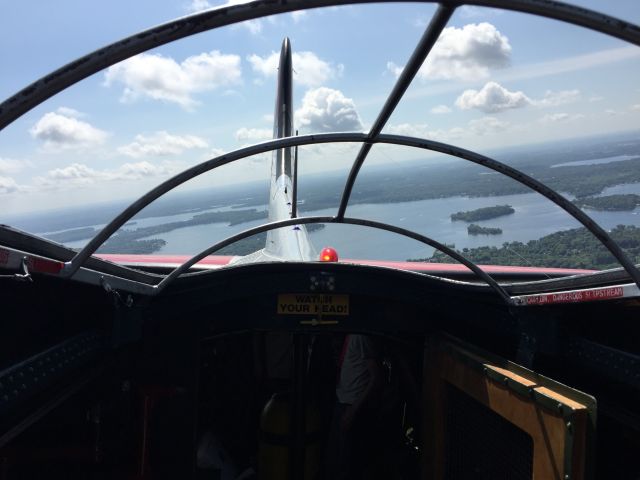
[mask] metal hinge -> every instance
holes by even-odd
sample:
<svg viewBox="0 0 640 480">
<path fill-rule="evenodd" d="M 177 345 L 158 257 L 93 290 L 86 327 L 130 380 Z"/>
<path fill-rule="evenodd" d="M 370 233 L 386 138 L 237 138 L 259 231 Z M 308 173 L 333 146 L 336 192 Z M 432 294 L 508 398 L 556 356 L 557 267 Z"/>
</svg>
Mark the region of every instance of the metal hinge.
<svg viewBox="0 0 640 480">
<path fill-rule="evenodd" d="M 22 273 L 18 273 L 7 275 L 0 275 L 0 279 L 12 279 L 17 281 L 26 282 L 33 282 L 33 279 L 28 269 L 28 259 L 26 256 L 21 259 L 21 269 Z"/>
</svg>

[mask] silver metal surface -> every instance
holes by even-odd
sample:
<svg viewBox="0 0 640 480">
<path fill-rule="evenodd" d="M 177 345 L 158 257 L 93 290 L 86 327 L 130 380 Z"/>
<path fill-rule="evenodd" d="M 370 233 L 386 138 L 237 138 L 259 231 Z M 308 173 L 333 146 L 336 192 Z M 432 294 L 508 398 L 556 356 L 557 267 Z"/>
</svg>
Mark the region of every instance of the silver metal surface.
<svg viewBox="0 0 640 480">
<path fill-rule="evenodd" d="M 291 214 L 291 218 L 296 218 L 298 215 L 298 207 L 297 203 L 298 193 L 298 157 L 299 149 L 296 145 L 294 152 L 293 174 L 292 183 L 292 197 Z M 298 136 L 298 132 L 296 129 L 296 136 Z"/>
<path fill-rule="evenodd" d="M 202 259 L 220 249 L 245 238 L 261 233 L 278 228 L 313 223 L 330 223 L 334 221 L 334 217 L 308 217 L 296 218 L 268 223 L 249 229 L 227 238 L 211 246 L 195 255 L 185 262 L 179 267 L 175 269 L 160 282 L 157 286 L 158 293 L 168 286 L 172 281 Z"/>
</svg>

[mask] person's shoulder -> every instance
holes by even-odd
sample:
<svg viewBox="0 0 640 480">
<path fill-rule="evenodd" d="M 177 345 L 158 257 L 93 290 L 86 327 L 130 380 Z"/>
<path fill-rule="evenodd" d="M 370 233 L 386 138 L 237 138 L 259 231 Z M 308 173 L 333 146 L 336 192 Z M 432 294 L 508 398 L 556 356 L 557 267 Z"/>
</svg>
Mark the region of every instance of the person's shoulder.
<svg viewBox="0 0 640 480">
<path fill-rule="evenodd" d="M 356 348 L 361 349 L 365 356 L 370 357 L 376 357 L 380 355 L 381 351 L 381 345 L 379 340 L 373 336 L 361 334 L 350 335 L 350 341 L 353 342 L 353 347 Z"/>
<path fill-rule="evenodd" d="M 355 345 L 373 345 L 376 343 L 374 338 L 368 335 L 362 334 L 350 334 L 349 337 L 350 342 Z"/>
</svg>

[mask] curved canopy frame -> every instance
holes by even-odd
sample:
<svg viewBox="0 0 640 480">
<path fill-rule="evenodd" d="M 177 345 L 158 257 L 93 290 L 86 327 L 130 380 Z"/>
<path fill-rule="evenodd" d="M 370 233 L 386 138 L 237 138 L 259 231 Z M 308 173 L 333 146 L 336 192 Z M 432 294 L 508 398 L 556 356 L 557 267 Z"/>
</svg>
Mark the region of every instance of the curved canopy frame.
<svg viewBox="0 0 640 480">
<path fill-rule="evenodd" d="M 0 130 L 45 100 L 83 79 L 127 58 L 174 41 L 217 28 L 266 16 L 321 7 L 371 3 L 388 3 L 390 0 L 256 0 L 241 4 L 215 8 L 176 19 L 133 35 L 97 50 L 78 59 L 43 77 L 20 91 L 0 104 Z M 440 0 L 407 0 L 416 3 L 438 3 L 452 11 L 463 5 L 476 5 L 533 14 L 588 28 L 640 46 L 640 27 L 631 23 L 587 9 L 551 0 Z"/>
<path fill-rule="evenodd" d="M 363 133 L 330 133 L 282 138 L 247 147 L 204 162 L 188 169 L 164 182 L 138 199 L 107 225 L 69 262 L 64 265 L 63 276 L 72 277 L 89 257 L 113 234 L 136 214 L 156 199 L 180 185 L 191 179 L 222 166 L 249 156 L 277 149 L 312 144 L 344 142 L 366 142 L 410 146 L 447 154 L 478 164 L 505 175 L 543 195 L 571 215 L 595 235 L 610 252 L 622 265 L 636 283 L 640 286 L 640 272 L 613 239 L 594 221 L 571 202 L 542 183 L 512 167 L 480 154 L 448 144 L 407 136 L 381 134 L 371 140 Z M 430 245 L 452 256 L 449 252 L 435 246 L 436 241 L 411 232 L 419 237 L 413 237 Z M 333 223 L 347 223 L 344 216 L 328 217 Z M 377 227 L 392 231 L 395 227 L 377 222 Z M 298 223 L 314 223 L 302 222 L 303 218 L 297 218 L 281 226 Z M 250 233 L 247 236 L 271 229 L 271 227 Z M 346 200 L 344 193 L 340 204 Z M 193 265 L 206 254 L 191 263 Z"/>
<path fill-rule="evenodd" d="M 511 297 L 495 280 L 475 264 L 447 246 L 428 237 L 406 229 L 388 224 L 365 219 L 314 216 L 316 217 L 303 217 L 264 224 L 244 231 L 229 237 L 211 246 L 190 258 L 179 267 L 175 269 L 156 286 L 160 292 L 175 279 L 205 257 L 233 243 L 257 234 L 278 228 L 303 224 L 324 223 L 333 223 L 365 226 L 379 229 L 399 234 L 419 241 L 435 248 L 463 264 L 494 289 L 505 302 L 511 303 Z"/>
<path fill-rule="evenodd" d="M 283 138 L 247 147 L 212 159 L 188 169 L 164 182 L 135 201 L 98 233 L 71 261 L 66 263 L 61 275 L 71 278 L 107 239 L 139 211 L 157 198 L 190 179 L 221 166 L 255 154 L 277 149 L 309 144 L 337 142 L 360 142 L 362 146 L 353 164 L 335 217 L 318 217 L 298 218 L 259 226 L 228 238 L 203 251 L 176 269 L 153 289 L 158 292 L 203 257 L 224 246 L 254 234 L 289 225 L 324 222 L 364 225 L 393 232 L 410 237 L 432 246 L 461 262 L 483 279 L 508 303 L 511 299 L 495 281 L 472 262 L 445 246 L 425 236 L 397 227 L 373 221 L 344 217 L 356 178 L 374 143 L 380 143 L 410 146 L 448 154 L 486 167 L 510 177 L 538 192 L 559 206 L 581 223 L 599 240 L 620 263 L 640 288 L 640 272 L 622 250 L 600 226 L 565 198 L 540 182 L 515 169 L 490 158 L 452 145 L 406 136 L 381 134 L 382 130 L 456 8 L 465 4 L 499 8 L 548 17 L 588 28 L 640 46 L 640 28 L 630 23 L 585 9 L 550 0 L 440 0 L 439 7 L 368 133 L 337 133 Z M 367 3 L 381 3 L 383 0 L 256 0 L 245 4 L 212 9 L 175 20 L 134 35 L 89 54 L 42 78 L 0 104 L 0 130 L 28 111 L 62 90 L 87 77 L 124 59 L 175 40 L 223 26 L 270 15 L 317 7 Z M 412 0 L 423 3 L 436 3 L 429 0 Z"/>
</svg>

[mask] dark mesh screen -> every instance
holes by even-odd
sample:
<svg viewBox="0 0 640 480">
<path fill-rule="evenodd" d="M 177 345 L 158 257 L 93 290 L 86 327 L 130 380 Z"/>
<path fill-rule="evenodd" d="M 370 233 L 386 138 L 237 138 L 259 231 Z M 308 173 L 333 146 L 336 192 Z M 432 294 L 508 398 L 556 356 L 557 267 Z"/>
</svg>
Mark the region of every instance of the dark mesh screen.
<svg viewBox="0 0 640 480">
<path fill-rule="evenodd" d="M 447 384 L 446 390 L 445 423 L 445 478 L 451 480 L 465 479 L 484 480 L 507 480 L 532 479 L 533 451 L 533 441 L 529 435 L 457 388 Z"/>
</svg>

